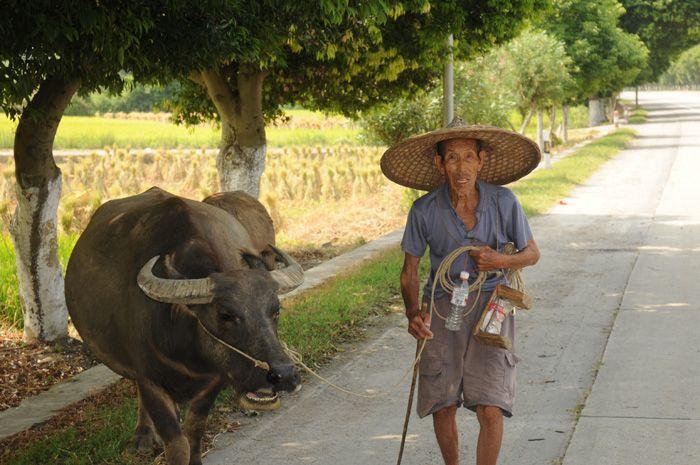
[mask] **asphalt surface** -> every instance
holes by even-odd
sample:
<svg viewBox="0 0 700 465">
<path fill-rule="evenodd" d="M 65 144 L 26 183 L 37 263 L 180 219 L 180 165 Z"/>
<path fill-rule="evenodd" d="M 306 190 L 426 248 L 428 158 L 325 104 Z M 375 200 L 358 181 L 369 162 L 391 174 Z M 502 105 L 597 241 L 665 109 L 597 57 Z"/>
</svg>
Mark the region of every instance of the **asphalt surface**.
<svg viewBox="0 0 700 465">
<path fill-rule="evenodd" d="M 516 352 L 520 357 L 515 417 L 506 420 L 500 464 L 672 464 L 698 463 L 700 367 L 695 361 L 700 350 L 697 329 L 700 319 L 697 278 L 700 267 L 700 182 L 695 178 L 700 170 L 700 93 L 640 93 L 640 101 L 650 112 L 648 124 L 636 126 L 639 134 L 632 145 L 546 214 L 530 221 L 543 256 L 537 266 L 523 272 L 528 292 L 535 298 L 535 309 L 518 314 Z M 416 345 L 405 330 L 405 320 L 398 314 L 391 319 L 386 330 L 356 350 L 341 357 L 322 373 L 345 387 L 359 391 L 390 389 L 390 395 L 370 400 L 349 396 L 312 381 L 296 396 L 284 399 L 281 410 L 255 418 L 240 417 L 241 427 L 216 439 L 216 448 L 205 457 L 205 464 L 395 464 L 408 391 L 408 379 L 398 387 L 392 387 L 410 363 Z M 442 464 L 429 419 L 420 420 L 413 415 L 403 464 Z M 473 463 L 478 426 L 472 412 L 459 411 L 461 463 Z"/>
</svg>

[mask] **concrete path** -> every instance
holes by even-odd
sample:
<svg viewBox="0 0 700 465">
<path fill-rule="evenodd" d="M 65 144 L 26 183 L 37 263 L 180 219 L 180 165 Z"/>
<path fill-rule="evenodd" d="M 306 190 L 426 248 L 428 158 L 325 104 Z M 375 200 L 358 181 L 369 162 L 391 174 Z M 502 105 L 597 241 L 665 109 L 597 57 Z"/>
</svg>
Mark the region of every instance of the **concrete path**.
<svg viewBox="0 0 700 465">
<path fill-rule="evenodd" d="M 636 341 L 637 363 L 624 374 L 607 359 L 599 380 L 610 370 L 606 392 L 596 384 L 584 417 L 575 434 L 576 416 L 590 390 L 620 305 L 669 305 L 678 319 L 691 314 L 683 304 L 693 305 L 690 295 L 673 294 L 674 298 L 647 295 L 654 277 L 668 289 L 677 289 L 680 284 L 662 274 L 662 260 L 645 258 L 646 254 L 665 254 L 669 262 L 676 252 L 690 254 L 696 228 L 678 236 L 675 223 L 688 202 L 666 188 L 669 177 L 692 172 L 691 161 L 680 162 L 680 154 L 696 150 L 689 146 L 698 143 L 685 134 L 693 122 L 675 122 L 685 109 L 661 102 L 652 112 L 653 122 L 640 128 L 643 136 L 547 214 L 531 221 L 543 254 L 539 264 L 523 274 L 530 292 L 535 298 L 535 310 L 519 314 L 517 352 L 522 359 L 518 369 L 518 396 L 514 418 L 507 420 L 500 464 L 533 465 L 567 463 L 632 463 L 632 460 L 615 462 L 613 457 L 625 450 L 633 451 L 632 441 L 643 442 L 645 436 L 627 434 L 616 428 L 615 419 L 592 418 L 596 413 L 610 412 L 619 402 L 610 401 L 611 392 L 648 417 L 676 418 L 681 415 L 673 408 L 661 416 L 662 402 L 645 405 L 651 394 L 665 386 L 664 395 L 679 394 L 687 418 L 695 418 L 693 383 L 663 383 L 661 363 L 652 364 L 661 371 L 655 373 L 639 371 L 646 363 L 672 359 L 685 349 L 683 370 L 676 371 L 678 378 L 697 375 L 696 368 L 688 364 L 698 347 L 659 345 L 652 335 L 637 340 L 634 327 L 619 336 Z M 395 464 L 408 389 L 408 380 L 385 397 L 370 400 L 351 397 L 312 381 L 294 398 L 285 399 L 281 410 L 256 418 L 238 418 L 242 425 L 238 431 L 220 436 L 204 462 L 208 464 Z M 406 334 L 402 315 L 392 317 L 388 330 L 322 373 L 352 390 L 380 390 L 395 383 L 410 363 L 416 343 Z M 404 464 L 441 464 L 430 420 L 412 418 Z M 473 413 L 460 411 L 459 424 L 464 463 L 475 463 L 474 452 L 478 428 Z M 679 428 L 664 429 L 662 439 L 687 455 L 693 433 Z M 694 320 L 670 321 L 656 339 L 672 339 L 675 333 L 690 338 Z M 676 273 L 689 290 L 694 275 L 687 268 Z M 619 450 L 601 447 L 606 438 L 618 440 Z M 617 339 L 617 327 L 610 347 L 630 344 Z M 659 223 L 658 208 L 668 208 L 663 224 Z M 657 326 L 653 321 L 640 322 L 646 332 Z M 651 243 L 670 248 L 674 250 L 649 248 Z M 595 435 L 596 429 L 605 427 L 605 434 Z M 631 294 L 632 286 L 645 286 Z M 575 438 L 564 460 L 571 437 Z M 689 145 L 679 152 L 678 143 Z M 624 323 L 625 309 L 618 324 Z M 621 380 L 631 381 L 620 388 Z M 651 460 L 647 463 L 671 463 Z"/>
<path fill-rule="evenodd" d="M 649 144 L 638 156 L 666 158 L 672 161 L 670 172 L 626 289 L 619 314 L 606 349 L 601 368 L 582 414 L 563 465 L 603 464 L 666 465 L 686 465 L 700 462 L 700 346 L 698 335 L 700 318 L 700 211 L 700 92 L 690 93 L 642 93 L 640 103 L 651 110 L 649 122 L 640 128 L 640 136 Z"/>
</svg>

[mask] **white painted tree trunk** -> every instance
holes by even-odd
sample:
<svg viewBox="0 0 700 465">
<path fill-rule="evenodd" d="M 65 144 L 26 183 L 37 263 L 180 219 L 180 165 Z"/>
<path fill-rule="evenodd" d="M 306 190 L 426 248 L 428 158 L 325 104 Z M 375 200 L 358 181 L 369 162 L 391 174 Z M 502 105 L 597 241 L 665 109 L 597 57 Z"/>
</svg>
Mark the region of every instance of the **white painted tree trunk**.
<svg viewBox="0 0 700 465">
<path fill-rule="evenodd" d="M 604 99 L 589 99 L 589 126 L 596 126 L 606 121 L 604 103 Z"/>
<path fill-rule="evenodd" d="M 18 205 L 10 225 L 10 232 L 16 255 L 16 262 L 19 285 L 19 294 L 24 316 L 24 341 L 44 340 L 51 341 L 67 336 L 68 316 L 64 293 L 64 282 L 57 249 L 57 210 L 61 192 L 61 178 L 60 170 L 58 176 L 48 182 L 46 187 L 29 187 L 24 189 L 17 185 L 16 194 Z"/>
<path fill-rule="evenodd" d="M 256 198 L 259 198 L 260 188 L 260 182 L 265 167 L 266 145 L 255 147 L 242 147 L 231 143 L 226 145 L 221 148 L 217 157 L 217 168 L 219 176 L 220 188 L 222 192 L 228 191 L 241 190 Z"/>
<path fill-rule="evenodd" d="M 215 69 L 202 71 L 197 79 L 206 89 L 216 107 L 222 122 L 221 146 L 217 159 L 217 166 L 221 191 L 242 190 L 256 198 L 260 195 L 260 182 L 265 167 L 266 147 L 265 126 L 262 108 L 262 89 L 265 72 L 252 64 L 242 64 L 236 74 L 237 84 L 235 91 L 231 87 L 220 69 Z"/>
<path fill-rule="evenodd" d="M 61 191 L 61 172 L 55 163 L 52 152 L 54 139 L 64 111 L 81 83 L 76 79 L 68 81 L 49 75 L 42 82 L 22 113 L 15 132 L 14 149 L 16 192 L 17 207 L 10 225 L 10 234 L 15 248 L 20 300 L 24 319 L 24 341 L 42 340 L 51 341 L 67 336 L 68 313 L 64 293 L 64 282 L 58 256 L 57 225 L 57 212 Z"/>
</svg>

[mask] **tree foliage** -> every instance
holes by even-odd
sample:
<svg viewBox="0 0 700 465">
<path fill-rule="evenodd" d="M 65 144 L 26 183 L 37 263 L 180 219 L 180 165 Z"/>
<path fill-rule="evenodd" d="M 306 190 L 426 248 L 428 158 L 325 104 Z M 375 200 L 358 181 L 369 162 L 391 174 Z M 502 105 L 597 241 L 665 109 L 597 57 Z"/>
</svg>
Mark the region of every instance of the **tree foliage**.
<svg viewBox="0 0 700 465">
<path fill-rule="evenodd" d="M 455 64 L 454 87 L 454 100 L 455 114 L 472 124 L 482 124 L 506 127 L 510 126 L 509 115 L 514 106 L 516 97 L 508 81 L 503 77 L 504 67 L 503 58 L 497 50 L 477 57 L 467 62 L 459 62 Z M 375 142 L 390 145 L 410 136 L 436 129 L 442 124 L 442 87 L 436 87 L 430 90 L 419 91 L 409 97 L 397 99 L 388 104 L 381 105 L 362 115 L 361 120 L 365 133 Z"/>
<path fill-rule="evenodd" d="M 674 61 L 666 72 L 660 77 L 660 83 L 668 85 L 679 86 L 700 86 L 700 43 L 680 54 L 677 60 Z"/>
<path fill-rule="evenodd" d="M 431 3 L 425 0 L 383 2 L 293 2 L 269 0 L 255 3 L 238 24 L 248 32 L 242 54 L 222 55 L 218 63 L 211 63 L 223 74 L 234 93 L 236 89 L 235 75 L 242 63 L 253 63 L 264 71 L 263 100 L 264 113 L 267 120 L 278 116 L 281 106 L 291 103 L 300 103 L 310 108 L 336 111 L 349 115 L 434 86 L 442 68 L 442 58 L 446 52 L 445 39 L 449 33 L 454 33 L 457 57 L 469 57 L 517 34 L 524 20 L 545 4 L 545 0 L 509 0 L 500 2 L 451 0 Z M 179 121 L 190 123 L 217 117 L 217 112 L 205 91 L 192 83 L 183 83 L 182 93 L 172 102 Z"/>
<path fill-rule="evenodd" d="M 559 40 L 543 31 L 531 30 L 525 32 L 505 46 L 500 54 L 503 62 L 503 75 L 517 97 L 516 106 L 523 117 L 528 111 L 541 110 L 562 104 L 573 91 L 574 83 L 569 73 L 574 70 L 572 60 L 565 52 L 564 44 Z"/>
<path fill-rule="evenodd" d="M 678 57 L 680 53 L 700 40 L 700 0 L 620 0 L 625 10 L 620 19 L 621 27 L 631 33 L 638 35 L 649 50 L 649 58 L 648 65 L 636 80 L 637 84 L 655 81 L 668 67 L 671 61 Z"/>
<path fill-rule="evenodd" d="M 590 98 L 610 96 L 632 82 L 646 65 L 648 51 L 639 38 L 622 30 L 617 23 L 624 10 L 617 0 L 553 0 L 553 6 L 540 26 L 564 42 L 567 55 L 571 57 L 575 67 L 572 73 L 576 86 L 575 100 L 581 102 Z"/>
<path fill-rule="evenodd" d="M 0 20 L 0 106 L 4 112 L 13 117 L 19 116 L 42 82 L 48 76 L 80 81 L 80 92 L 85 95 L 99 89 L 117 93 L 123 89 L 124 81 L 119 72 L 123 69 L 131 69 L 138 79 L 156 81 L 183 73 L 192 65 L 199 65 L 207 55 L 206 48 L 214 42 L 205 34 L 182 30 L 184 25 L 195 31 L 204 26 L 202 19 L 211 12 L 216 2 L 195 2 L 198 6 L 187 6 L 183 3 L 162 1 L 115 1 L 106 5 L 89 0 L 61 1 L 37 0 L 29 2 L 10 0 L 3 5 L 3 14 Z M 218 36 L 227 36 L 228 26 Z"/>
</svg>

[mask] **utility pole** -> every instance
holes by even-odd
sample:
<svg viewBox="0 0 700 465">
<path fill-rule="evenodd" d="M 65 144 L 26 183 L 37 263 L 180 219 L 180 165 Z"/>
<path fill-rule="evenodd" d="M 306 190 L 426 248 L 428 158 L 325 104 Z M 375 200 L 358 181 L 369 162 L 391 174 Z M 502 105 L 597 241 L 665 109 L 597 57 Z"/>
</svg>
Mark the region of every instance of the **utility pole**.
<svg viewBox="0 0 700 465">
<path fill-rule="evenodd" d="M 453 36 L 451 33 L 447 39 L 447 45 L 450 50 L 445 60 L 443 82 L 443 127 L 445 127 L 453 121 L 454 117 L 454 66 L 453 43 Z"/>
</svg>

